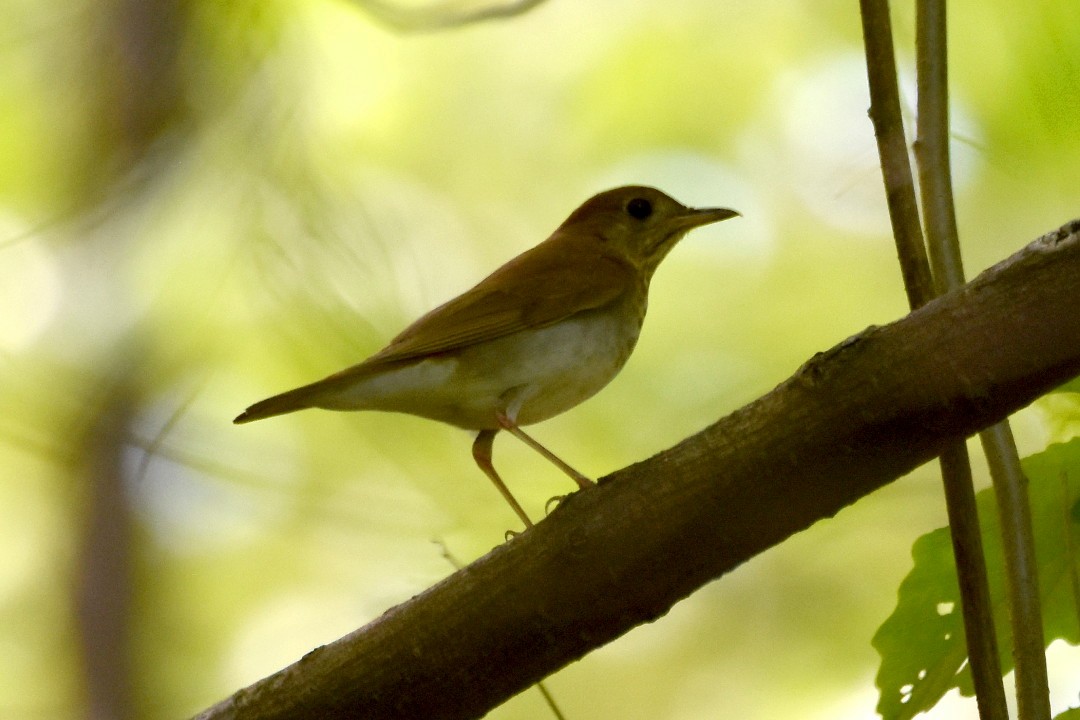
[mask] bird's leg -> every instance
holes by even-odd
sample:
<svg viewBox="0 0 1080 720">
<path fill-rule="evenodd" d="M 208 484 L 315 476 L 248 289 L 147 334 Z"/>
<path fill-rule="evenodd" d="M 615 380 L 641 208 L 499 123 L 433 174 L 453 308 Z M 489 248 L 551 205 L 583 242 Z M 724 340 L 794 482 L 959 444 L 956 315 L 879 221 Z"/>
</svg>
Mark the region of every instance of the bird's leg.
<svg viewBox="0 0 1080 720">
<path fill-rule="evenodd" d="M 478 466 L 493 482 L 504 498 L 523 522 L 527 528 L 534 527 L 532 522 L 522 507 L 514 497 L 495 469 L 492 462 L 492 456 L 493 440 L 498 430 L 485 429 L 480 431 L 475 440 L 472 447 L 473 456 Z"/>
<path fill-rule="evenodd" d="M 580 488 L 584 489 L 593 486 L 594 482 L 570 466 L 526 433 L 504 412 L 498 411 L 496 415 L 497 420 L 502 427 L 532 448 L 558 467 L 576 482 Z"/>
</svg>

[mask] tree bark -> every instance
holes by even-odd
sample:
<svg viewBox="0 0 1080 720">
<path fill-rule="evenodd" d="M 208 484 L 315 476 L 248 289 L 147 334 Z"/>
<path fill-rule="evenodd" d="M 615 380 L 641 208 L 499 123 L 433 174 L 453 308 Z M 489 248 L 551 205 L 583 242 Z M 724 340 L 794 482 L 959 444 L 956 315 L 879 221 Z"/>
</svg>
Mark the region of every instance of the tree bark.
<svg viewBox="0 0 1080 720">
<path fill-rule="evenodd" d="M 198 716 L 203 720 L 227 718 L 475 718 L 564 666 L 640 624 L 658 619 L 681 599 L 759 553 L 937 456 L 945 446 L 999 421 L 1080 372 L 1080 218 L 1038 240 L 969 283 L 885 327 L 873 327 L 816 356 L 773 391 L 659 455 L 608 475 L 594 488 L 575 493 L 535 527 L 346 637 L 310 652 L 295 664 L 242 690 Z"/>
</svg>

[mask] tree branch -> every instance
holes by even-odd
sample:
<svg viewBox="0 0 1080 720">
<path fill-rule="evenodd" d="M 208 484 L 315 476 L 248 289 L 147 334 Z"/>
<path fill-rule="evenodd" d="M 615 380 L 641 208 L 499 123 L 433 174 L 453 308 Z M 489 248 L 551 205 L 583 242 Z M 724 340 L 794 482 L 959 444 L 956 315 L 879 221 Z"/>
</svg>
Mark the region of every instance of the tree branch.
<svg viewBox="0 0 1080 720">
<path fill-rule="evenodd" d="M 202 720 L 229 718 L 475 718 L 560 668 L 643 623 L 659 618 L 681 599 L 759 553 L 937 456 L 945 446 L 996 422 L 1080 372 L 1080 219 L 1037 241 L 966 286 L 933 301 L 893 324 L 868 330 L 815 357 L 773 391 L 659 455 L 603 478 L 597 487 L 573 494 L 546 520 L 356 632 L 313 651 L 293 665 L 242 690 L 198 716 Z"/>
</svg>

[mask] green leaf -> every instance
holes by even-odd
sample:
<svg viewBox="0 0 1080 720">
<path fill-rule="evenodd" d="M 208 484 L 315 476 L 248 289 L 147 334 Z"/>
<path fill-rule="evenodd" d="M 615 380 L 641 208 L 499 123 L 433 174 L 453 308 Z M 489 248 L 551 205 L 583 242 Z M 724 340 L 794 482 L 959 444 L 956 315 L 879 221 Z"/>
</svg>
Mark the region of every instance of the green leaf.
<svg viewBox="0 0 1080 720">
<path fill-rule="evenodd" d="M 958 687 L 963 695 L 973 695 L 960 607 L 958 584 L 948 528 L 939 528 L 919 538 L 913 546 L 914 567 L 899 587 L 897 607 L 876 633 L 872 641 L 882 658 L 876 682 L 881 694 L 877 710 L 885 720 L 904 720 L 933 707 L 948 690 Z M 1024 460 L 1022 466 L 1029 483 L 1046 644 L 1061 638 L 1073 644 L 1080 643 L 1080 480 L 1080 437 L 1064 444 L 1054 445 Z M 1012 670 L 1011 633 L 1006 610 L 1000 533 L 993 491 L 988 489 L 976 495 L 1003 672 Z"/>
<path fill-rule="evenodd" d="M 1065 392 L 1080 393 L 1080 375 L 1070 381 L 1056 388 L 1052 392 L 1056 393 Z"/>
</svg>

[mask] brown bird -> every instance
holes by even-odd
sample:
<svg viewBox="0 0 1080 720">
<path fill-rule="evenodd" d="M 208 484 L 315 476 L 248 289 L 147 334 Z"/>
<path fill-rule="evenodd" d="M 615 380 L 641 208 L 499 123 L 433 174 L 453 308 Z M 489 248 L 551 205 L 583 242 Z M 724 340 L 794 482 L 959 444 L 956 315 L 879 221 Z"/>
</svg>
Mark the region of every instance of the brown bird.
<svg viewBox="0 0 1080 720">
<path fill-rule="evenodd" d="M 622 369 L 636 343 L 647 309 L 649 284 L 657 265 L 690 229 L 739 215 L 724 208 L 691 209 L 652 187 L 630 186 L 599 193 L 575 210 L 548 239 L 508 262 L 470 290 L 422 316 L 377 353 L 361 363 L 315 382 L 254 403 L 233 421 L 240 424 L 311 407 L 335 410 L 372 410 L 407 413 L 478 431 L 473 447 L 474 458 L 527 527 L 533 525 L 492 465 L 492 445 L 496 433 L 504 428 L 550 460 L 584 488 L 594 484 L 526 434 L 520 426 L 541 422 L 572 408 L 597 393 Z"/>
</svg>

